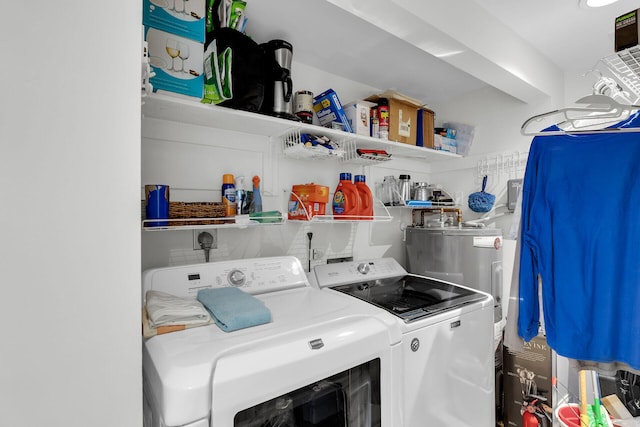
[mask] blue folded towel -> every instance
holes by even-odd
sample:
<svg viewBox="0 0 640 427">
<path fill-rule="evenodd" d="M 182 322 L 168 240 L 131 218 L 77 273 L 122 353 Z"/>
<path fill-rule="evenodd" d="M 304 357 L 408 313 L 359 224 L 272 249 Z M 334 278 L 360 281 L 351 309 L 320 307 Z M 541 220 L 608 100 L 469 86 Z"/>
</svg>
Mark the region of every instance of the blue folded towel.
<svg viewBox="0 0 640 427">
<path fill-rule="evenodd" d="M 202 289 L 198 291 L 197 298 L 209 311 L 219 327 L 226 332 L 230 332 L 240 329 L 267 323 L 271 321 L 271 311 L 265 306 L 263 302 L 251 295 L 235 287 L 225 287 L 223 288 L 214 288 Z"/>
</svg>

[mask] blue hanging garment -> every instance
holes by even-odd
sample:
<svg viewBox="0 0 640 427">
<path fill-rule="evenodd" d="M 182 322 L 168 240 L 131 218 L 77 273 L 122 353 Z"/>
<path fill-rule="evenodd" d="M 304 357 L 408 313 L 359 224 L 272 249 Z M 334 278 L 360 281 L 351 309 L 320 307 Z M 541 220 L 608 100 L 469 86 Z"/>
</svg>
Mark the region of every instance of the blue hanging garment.
<svg viewBox="0 0 640 427">
<path fill-rule="evenodd" d="M 532 141 L 523 185 L 522 206 L 518 333 L 527 341 L 539 334 L 538 275 L 541 279 L 544 325 L 548 343 L 560 355 L 574 359 L 599 362 L 623 362 L 640 370 L 640 222 L 636 216 L 640 205 L 640 132 L 537 136 Z M 640 121 L 637 114 L 621 126 L 639 127 Z"/>
</svg>

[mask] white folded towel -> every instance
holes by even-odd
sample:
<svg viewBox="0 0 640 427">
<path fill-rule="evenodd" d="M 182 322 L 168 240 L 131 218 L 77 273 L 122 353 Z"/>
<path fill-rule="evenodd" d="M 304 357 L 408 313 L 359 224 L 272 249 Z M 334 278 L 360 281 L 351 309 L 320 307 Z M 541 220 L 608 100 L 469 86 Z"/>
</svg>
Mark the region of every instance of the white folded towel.
<svg viewBox="0 0 640 427">
<path fill-rule="evenodd" d="M 210 322 L 211 318 L 208 312 L 200 302 L 195 299 L 178 297 L 164 292 L 149 290 L 146 294 L 146 308 L 150 323 L 152 327 L 176 325 L 187 325 L 204 324 Z"/>
</svg>

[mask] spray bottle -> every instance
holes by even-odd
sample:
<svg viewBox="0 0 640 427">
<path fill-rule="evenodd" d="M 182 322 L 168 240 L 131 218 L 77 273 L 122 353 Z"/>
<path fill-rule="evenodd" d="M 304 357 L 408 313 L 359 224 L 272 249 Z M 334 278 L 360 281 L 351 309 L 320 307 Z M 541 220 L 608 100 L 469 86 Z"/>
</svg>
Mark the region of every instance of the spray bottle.
<svg viewBox="0 0 640 427">
<path fill-rule="evenodd" d="M 254 213 L 262 212 L 262 202 L 260 190 L 260 179 L 257 175 L 252 178 L 253 186 L 253 194 L 252 207 L 251 212 Z"/>
</svg>

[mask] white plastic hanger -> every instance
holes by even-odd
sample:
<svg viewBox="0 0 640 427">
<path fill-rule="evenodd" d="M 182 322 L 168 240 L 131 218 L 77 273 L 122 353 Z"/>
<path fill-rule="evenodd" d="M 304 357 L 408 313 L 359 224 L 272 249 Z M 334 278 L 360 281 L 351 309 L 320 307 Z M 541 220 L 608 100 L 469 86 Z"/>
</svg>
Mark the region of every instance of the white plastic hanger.
<svg viewBox="0 0 640 427">
<path fill-rule="evenodd" d="M 583 97 L 575 102 L 579 105 L 587 105 L 583 107 L 568 107 L 534 116 L 525 121 L 521 127 L 521 134 L 528 136 L 545 136 L 590 133 L 607 133 L 640 132 L 640 128 L 628 128 L 606 127 L 627 119 L 633 113 L 640 109 L 640 105 L 632 105 L 620 103 L 615 98 L 622 99 L 630 103 L 628 94 L 622 91 L 612 78 L 602 77 L 594 84 L 594 94 Z M 554 131 L 542 131 L 552 125 L 556 125 L 560 130 Z M 605 95 L 604 92 L 610 92 L 611 96 Z M 536 130 L 532 130 L 534 123 Z"/>
</svg>

